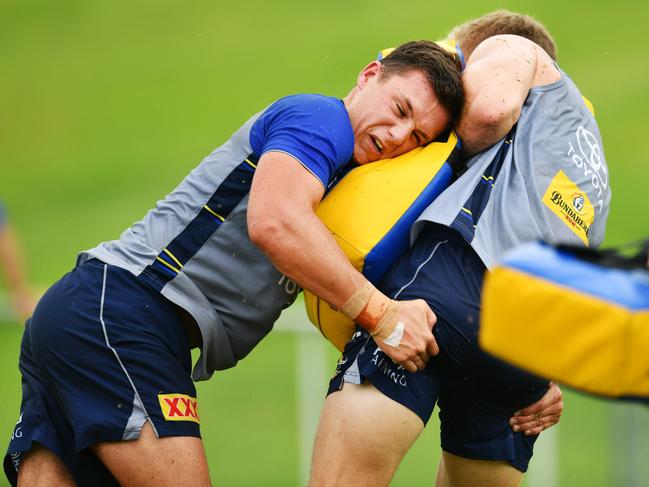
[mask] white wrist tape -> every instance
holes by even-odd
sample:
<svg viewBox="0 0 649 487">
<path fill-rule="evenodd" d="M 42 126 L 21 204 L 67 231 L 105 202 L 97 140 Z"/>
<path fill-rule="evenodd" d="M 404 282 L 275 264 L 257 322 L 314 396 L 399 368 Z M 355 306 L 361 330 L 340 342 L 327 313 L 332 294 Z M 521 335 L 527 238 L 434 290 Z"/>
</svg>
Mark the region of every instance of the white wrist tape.
<svg viewBox="0 0 649 487">
<path fill-rule="evenodd" d="M 397 322 L 395 327 L 391 334 L 387 338 L 383 340 L 383 343 L 396 348 L 400 345 L 405 330 L 405 326 L 403 322 Z"/>
<path fill-rule="evenodd" d="M 398 346 L 403 335 L 404 326 L 402 322 L 398 322 L 400 311 L 399 302 L 391 300 L 386 311 L 385 312 L 378 323 L 375 329 L 371 334 L 372 336 L 385 342 L 388 339 L 392 338 L 391 343 L 387 344 L 394 346 Z M 401 333 L 393 334 L 397 330 L 398 324 L 401 324 Z M 395 341 L 397 345 L 392 345 Z"/>
</svg>

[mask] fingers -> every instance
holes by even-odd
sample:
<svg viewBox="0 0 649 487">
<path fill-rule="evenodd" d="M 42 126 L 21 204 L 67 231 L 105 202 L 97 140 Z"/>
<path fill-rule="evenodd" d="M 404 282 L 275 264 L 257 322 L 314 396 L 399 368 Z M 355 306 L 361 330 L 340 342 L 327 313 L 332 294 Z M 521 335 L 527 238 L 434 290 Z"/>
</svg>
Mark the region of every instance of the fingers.
<svg viewBox="0 0 649 487">
<path fill-rule="evenodd" d="M 563 409 L 562 393 L 559 387 L 555 383 L 551 383 L 544 397 L 530 406 L 516 412 L 510 420 L 510 424 L 515 432 L 521 431 L 526 435 L 534 435 L 539 433 L 559 422 Z"/>
<path fill-rule="evenodd" d="M 424 304 L 425 308 L 425 312 L 427 321 L 431 328 L 436 324 L 437 319 L 436 315 L 430 307 L 426 302 L 422 300 Z"/>
<path fill-rule="evenodd" d="M 554 416 L 558 417 L 562 414 L 563 408 L 563 402 L 559 401 L 552 404 L 546 407 L 541 410 L 534 412 L 530 414 L 515 414 L 514 419 L 516 423 L 521 424 L 528 423 L 538 419 L 542 417 L 550 416 Z"/>
<path fill-rule="evenodd" d="M 559 415 L 539 415 L 532 416 L 532 419 L 522 422 L 518 421 L 518 418 L 513 418 L 510 420 L 510 424 L 515 432 L 521 431 L 527 436 L 538 434 L 556 424 L 559 422 Z"/>
<path fill-rule="evenodd" d="M 414 373 L 420 370 L 413 360 L 408 360 L 401 364 L 408 372 Z"/>
<path fill-rule="evenodd" d="M 377 344 L 382 351 L 396 363 L 400 365 L 409 372 L 413 373 L 424 370 L 426 368 L 429 356 L 425 351 L 421 352 L 410 351 L 410 353 L 407 353 L 403 350 L 395 350 L 394 347 L 387 346 L 381 342 L 377 342 Z"/>
<path fill-rule="evenodd" d="M 439 352 L 439 347 L 433 335 L 431 335 L 428 339 L 426 343 L 426 352 L 431 356 L 436 356 Z M 425 301 L 423 302 L 427 321 L 430 326 L 431 330 L 437 322 L 437 318 L 435 314 L 428 304 Z"/>
<path fill-rule="evenodd" d="M 538 401 L 533 404 L 514 413 L 514 416 L 527 416 L 542 412 L 547 408 L 552 407 L 556 404 L 560 404 L 560 409 L 563 410 L 562 396 L 562 392 L 556 383 L 552 382 L 549 387 L 545 395 Z"/>
<path fill-rule="evenodd" d="M 439 347 L 434 336 L 431 336 L 427 342 L 426 346 L 426 350 L 429 356 L 434 356 L 438 354 L 439 354 Z"/>
<path fill-rule="evenodd" d="M 417 300 L 399 301 L 399 313 L 397 323 L 402 326 L 403 333 L 398 343 L 386 343 L 384 338 L 378 333 L 373 334 L 376 343 L 390 358 L 410 372 L 414 372 L 425 369 L 430 357 L 439 353 L 439 347 L 431 331 L 437 319 L 435 314 L 424 300 Z"/>
<path fill-rule="evenodd" d="M 415 372 L 419 371 L 424 370 L 426 366 L 429 359 L 428 354 L 424 352 L 423 354 L 419 354 L 409 358 L 400 363 L 400 364 L 410 372 Z"/>
</svg>

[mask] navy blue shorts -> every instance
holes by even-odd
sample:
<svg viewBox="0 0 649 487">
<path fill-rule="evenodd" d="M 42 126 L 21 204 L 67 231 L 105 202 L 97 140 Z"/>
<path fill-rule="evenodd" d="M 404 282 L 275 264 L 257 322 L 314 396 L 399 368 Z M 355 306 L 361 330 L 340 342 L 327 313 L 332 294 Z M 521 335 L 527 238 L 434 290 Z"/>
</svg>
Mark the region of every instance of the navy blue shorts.
<svg viewBox="0 0 649 487">
<path fill-rule="evenodd" d="M 195 388 L 191 378 L 191 357 L 188 337 L 174 305 L 125 270 L 91 259 L 67 274 L 46 292 L 26 325 L 22 341 L 19 365 L 22 376 L 22 401 L 20 414 L 4 462 L 5 473 L 14 486 L 22 457 L 37 442 L 52 451 L 65 463 L 78 485 L 117 485 L 114 479 L 88 448 L 97 443 L 138 438 L 142 427 L 148 420 L 158 436 L 200 436 Z"/>
<path fill-rule="evenodd" d="M 364 330 L 359 329 L 347 346 L 329 388 L 329 393 L 340 390 L 345 382 L 358 384 L 368 379 L 379 391 L 413 411 L 427 424 L 437 402 L 441 424 L 441 445 L 444 451 L 466 458 L 507 461 L 520 471 L 526 472 L 536 437 L 512 432 L 509 419 L 515 411 L 536 402 L 547 392 L 548 382 L 523 372 L 484 353 L 478 346 L 480 295 L 485 268 L 479 257 L 457 232 L 442 226 L 429 224 L 420 236 L 412 249 L 395 264 L 380 287 L 388 296 L 402 300 L 419 298 L 426 300 L 438 317 L 434 332 L 441 354 L 432 358 L 424 371 L 410 373 L 387 357 Z"/>
</svg>

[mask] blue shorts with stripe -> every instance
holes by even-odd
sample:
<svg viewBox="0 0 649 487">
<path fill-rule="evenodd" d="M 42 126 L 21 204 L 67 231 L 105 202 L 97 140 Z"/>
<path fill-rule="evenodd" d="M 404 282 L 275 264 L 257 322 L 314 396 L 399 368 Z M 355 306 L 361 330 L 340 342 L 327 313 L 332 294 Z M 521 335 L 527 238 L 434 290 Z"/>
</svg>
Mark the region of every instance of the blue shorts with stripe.
<svg viewBox="0 0 649 487">
<path fill-rule="evenodd" d="M 430 224 L 421 233 L 412 249 L 394 265 L 380 287 L 387 295 L 399 300 L 425 299 L 437 315 L 434 333 L 441 353 L 430 360 L 425 370 L 415 373 L 409 373 L 386 356 L 364 330 L 359 329 L 346 347 L 330 385 L 329 394 L 341 389 L 344 383 L 361 383 L 367 379 L 382 393 L 413 411 L 427 424 L 436 403 L 441 421 L 441 444 L 444 451 L 466 458 L 507 461 L 520 471 L 526 471 L 536 437 L 513 432 L 508 422 L 514 411 L 538 401 L 547 391 L 547 381 L 531 376 L 488 355 L 480 349 L 477 342 L 479 325 L 480 295 L 485 268 L 479 257 L 458 233 L 446 227 Z"/>
<path fill-rule="evenodd" d="M 174 305 L 124 269 L 107 265 L 95 259 L 78 266 L 51 287 L 37 305 L 33 316 L 26 325 L 22 342 L 19 363 L 22 379 L 22 401 L 20 414 L 4 462 L 5 472 L 13 485 L 24 453 L 36 442 L 54 452 L 68 468 L 78 485 L 117 485 L 108 471 L 88 448 L 99 442 L 136 439 L 145 423 L 149 422 L 158 436 L 189 436 L 200 437 L 195 389 L 191 377 L 191 360 L 189 339 Z"/>
</svg>

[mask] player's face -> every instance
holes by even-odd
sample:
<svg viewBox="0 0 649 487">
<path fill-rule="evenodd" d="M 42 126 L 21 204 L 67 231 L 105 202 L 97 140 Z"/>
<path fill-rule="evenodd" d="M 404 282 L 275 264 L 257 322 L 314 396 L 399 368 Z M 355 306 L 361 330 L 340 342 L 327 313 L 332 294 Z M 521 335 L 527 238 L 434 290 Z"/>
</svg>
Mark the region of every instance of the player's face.
<svg viewBox="0 0 649 487">
<path fill-rule="evenodd" d="M 380 63 L 376 62 L 367 66 L 359 76 L 356 95 L 347 105 L 355 138 L 353 158 L 358 164 L 362 164 L 396 156 L 428 143 L 439 136 L 449 122 L 449 118 L 444 108 L 440 105 L 434 92 L 423 73 L 413 69 L 402 74 L 383 75 Z"/>
</svg>

